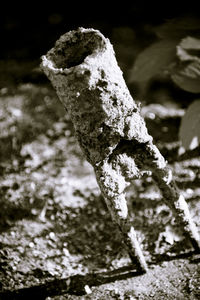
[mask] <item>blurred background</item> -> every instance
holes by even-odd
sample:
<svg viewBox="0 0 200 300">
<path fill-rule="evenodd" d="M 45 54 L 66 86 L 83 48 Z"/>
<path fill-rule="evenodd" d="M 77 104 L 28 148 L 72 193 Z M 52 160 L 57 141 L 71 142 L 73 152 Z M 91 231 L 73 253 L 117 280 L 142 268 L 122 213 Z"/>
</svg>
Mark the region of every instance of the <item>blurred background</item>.
<svg viewBox="0 0 200 300">
<path fill-rule="evenodd" d="M 168 1 L 150 1 L 139 0 L 135 1 L 116 1 L 112 4 L 107 1 L 59 1 L 46 3 L 42 1 L 38 3 L 34 1 L 30 1 L 25 4 L 21 1 L 14 1 L 8 2 L 1 7 L 0 18 L 0 28 L 1 40 L 0 55 L 2 59 L 9 59 L 14 58 L 21 59 L 38 58 L 53 46 L 56 39 L 62 34 L 79 26 L 96 28 L 100 30 L 108 37 L 113 39 L 113 28 L 121 26 L 127 26 L 133 29 L 138 36 L 145 42 L 148 26 L 161 24 L 168 19 L 185 15 L 198 16 L 199 12 L 198 5 L 198 1 L 180 1 L 180 4 L 176 1 L 171 3 Z"/>
</svg>

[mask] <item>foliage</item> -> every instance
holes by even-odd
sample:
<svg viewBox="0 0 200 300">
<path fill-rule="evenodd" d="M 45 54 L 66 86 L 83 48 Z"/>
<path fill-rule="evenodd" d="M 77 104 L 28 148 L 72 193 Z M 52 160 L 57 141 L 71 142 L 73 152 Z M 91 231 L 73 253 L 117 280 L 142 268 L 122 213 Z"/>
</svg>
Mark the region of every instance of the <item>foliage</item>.
<svg viewBox="0 0 200 300">
<path fill-rule="evenodd" d="M 179 59 L 179 64 L 171 73 L 171 77 L 174 82 L 181 88 L 186 91 L 194 93 L 200 93 L 200 54 L 199 57 L 200 51 L 200 39 L 199 39 L 187 36 L 189 37 L 184 38 L 177 47 L 177 55 Z"/>
<path fill-rule="evenodd" d="M 180 138 L 182 142 L 184 148 L 192 150 L 197 147 L 200 143 L 200 99 L 194 101 L 188 108 L 185 114 L 182 119 L 180 128 L 179 133 Z"/>
<path fill-rule="evenodd" d="M 200 26 L 198 20 L 194 19 L 180 18 L 166 23 L 155 29 L 156 34 L 159 38 L 159 40 L 149 46 L 139 53 L 130 72 L 129 83 L 137 82 L 142 87 L 146 86 L 158 76 L 163 77 L 172 82 L 180 89 L 186 92 L 194 94 L 194 101 L 195 99 L 195 94 L 200 94 L 200 38 L 199 34 Z M 179 135 L 184 149 L 192 149 L 199 145 L 200 127 L 196 125 L 200 124 L 200 103 L 198 99 L 190 105 L 181 123 Z M 196 144 L 194 144 L 194 140 L 196 140 Z"/>
<path fill-rule="evenodd" d="M 147 48 L 145 49 L 138 55 L 133 67 L 130 73 L 130 77 L 129 81 L 131 82 L 133 81 L 142 82 L 150 80 L 151 78 L 155 76 L 159 73 L 166 69 L 166 68 L 176 57 L 176 53 L 175 48 L 177 44 L 177 40 L 172 40 L 166 39 L 168 40 L 162 40 L 155 43 L 151 45 Z"/>
</svg>

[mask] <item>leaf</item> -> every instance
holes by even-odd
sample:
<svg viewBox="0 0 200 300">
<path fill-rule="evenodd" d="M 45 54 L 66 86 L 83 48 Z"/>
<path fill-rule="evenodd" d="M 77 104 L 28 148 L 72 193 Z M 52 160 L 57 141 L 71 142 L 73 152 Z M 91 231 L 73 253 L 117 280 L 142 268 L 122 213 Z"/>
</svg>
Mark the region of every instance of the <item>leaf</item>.
<svg viewBox="0 0 200 300">
<path fill-rule="evenodd" d="M 200 91 L 200 39 L 188 36 L 189 37 L 184 38 L 177 47 L 177 57 L 178 57 L 180 61 L 174 68 L 170 70 L 171 72 L 171 77 L 174 83 L 180 87 L 182 89 L 189 92 L 195 93 L 199 93 Z"/>
<path fill-rule="evenodd" d="M 177 54 L 178 58 L 182 61 L 195 60 L 199 60 L 200 52 L 200 39 L 188 36 L 189 37 L 184 38 L 181 42 L 177 47 Z"/>
<path fill-rule="evenodd" d="M 176 46 L 178 42 L 177 40 L 161 40 L 151 45 L 147 48 L 142 51 L 137 57 L 133 67 L 131 71 L 130 72 L 129 82 L 143 82 L 147 81 L 165 69 L 166 65 L 167 66 L 175 60 L 176 56 Z"/>
<path fill-rule="evenodd" d="M 200 143 L 200 99 L 199 99 L 195 101 L 188 107 L 188 108 L 186 112 L 181 121 L 181 123 L 179 131 L 179 136 L 182 143 L 182 146 L 187 150 L 192 150 L 197 147 Z"/>
<path fill-rule="evenodd" d="M 180 46 L 181 47 L 185 49 L 193 49 L 200 50 L 200 39 L 199 39 L 192 37 L 189 36 L 185 38 L 181 41 Z"/>
<path fill-rule="evenodd" d="M 199 18 L 191 16 L 193 17 L 186 16 L 188 17 L 181 17 L 172 19 L 159 26 L 155 28 L 155 32 L 159 38 L 162 38 L 166 39 L 171 38 L 181 38 L 185 36 L 186 35 L 197 33 L 198 34 L 200 30 L 200 25 Z"/>
<path fill-rule="evenodd" d="M 200 93 L 200 60 L 196 60 L 192 62 L 183 67 L 176 71 L 171 76 L 172 79 L 174 83 L 180 87 L 182 89 L 188 92 L 196 93 Z"/>
</svg>

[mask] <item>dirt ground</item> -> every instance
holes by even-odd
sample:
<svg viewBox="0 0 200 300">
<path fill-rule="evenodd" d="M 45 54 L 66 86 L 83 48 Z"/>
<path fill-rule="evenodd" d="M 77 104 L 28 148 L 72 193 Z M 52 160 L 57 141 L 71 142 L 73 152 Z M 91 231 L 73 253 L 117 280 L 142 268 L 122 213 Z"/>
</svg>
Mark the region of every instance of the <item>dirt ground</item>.
<svg viewBox="0 0 200 300">
<path fill-rule="evenodd" d="M 149 273 L 141 275 L 131 263 L 118 229 L 112 222 L 97 185 L 92 167 L 85 160 L 73 134 L 73 128 L 67 114 L 64 110 L 50 84 L 38 69 L 37 63 L 24 62 L 19 64 L 13 61 L 1 62 L 1 78 L 5 84 L 0 90 L 0 196 L 0 299 L 90 299 L 200 299 L 200 255 L 194 252 L 189 242 L 183 238 L 181 228 L 178 228 L 170 210 L 163 202 L 159 190 L 150 177 L 135 181 L 127 190 L 127 199 L 131 217 L 149 267 Z M 185 109 L 181 103 L 169 98 L 161 91 L 158 98 L 163 100 L 158 102 L 155 95 L 153 103 L 142 103 L 142 113 L 155 143 L 168 161 L 173 171 L 176 182 L 187 201 L 194 221 L 199 227 L 200 211 L 200 164 L 199 149 L 178 157 L 179 146 L 178 133 L 180 121 Z M 21 78 L 18 83 L 17 78 Z"/>
</svg>

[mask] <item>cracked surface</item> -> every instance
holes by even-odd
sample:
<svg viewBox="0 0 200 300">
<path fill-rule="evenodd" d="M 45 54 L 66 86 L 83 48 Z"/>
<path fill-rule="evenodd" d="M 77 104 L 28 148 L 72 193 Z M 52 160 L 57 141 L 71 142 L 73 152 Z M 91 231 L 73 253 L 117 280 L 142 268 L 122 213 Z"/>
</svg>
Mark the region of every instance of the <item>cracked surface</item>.
<svg viewBox="0 0 200 300">
<path fill-rule="evenodd" d="M 97 180 L 113 219 L 119 226 L 122 232 L 131 257 L 136 257 L 139 269 L 148 270 L 145 261 L 136 238 L 129 233 L 134 231 L 129 220 L 124 191 L 130 180 L 139 178 L 146 172 L 152 172 L 154 179 L 162 191 L 164 199 L 170 206 L 178 217 L 179 224 L 190 238 L 195 248 L 200 249 L 197 229 L 191 218 L 184 198 L 180 198 L 179 191 L 173 183 L 171 173 L 166 167 L 166 163 L 156 146 L 152 142 L 152 138 L 148 133 L 145 123 L 140 114 L 140 110 L 137 104 L 130 95 L 115 57 L 113 48 L 109 41 L 97 30 L 80 28 L 76 31 L 71 31 L 63 35 L 56 43 L 55 47 L 42 57 L 42 68 L 54 86 L 61 101 L 71 116 L 77 138 L 88 160 L 94 168 Z"/>
</svg>

